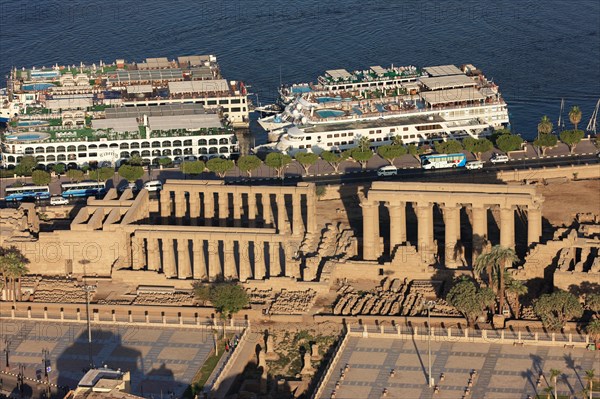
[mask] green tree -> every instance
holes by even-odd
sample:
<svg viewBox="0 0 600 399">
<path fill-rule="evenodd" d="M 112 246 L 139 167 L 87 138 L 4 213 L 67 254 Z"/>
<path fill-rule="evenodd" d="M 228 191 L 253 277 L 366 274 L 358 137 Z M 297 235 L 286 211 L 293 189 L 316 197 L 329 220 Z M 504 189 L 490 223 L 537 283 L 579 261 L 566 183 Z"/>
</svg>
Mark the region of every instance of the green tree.
<svg viewBox="0 0 600 399">
<path fill-rule="evenodd" d="M 392 145 L 397 146 L 401 146 L 403 145 L 402 136 L 400 135 L 396 135 L 392 137 L 391 136 L 392 144 Z"/>
<path fill-rule="evenodd" d="M 90 171 L 89 175 L 91 180 L 101 181 L 105 181 L 111 179 L 113 176 L 115 172 L 113 168 L 111 167 L 103 167 L 98 169 Z"/>
<path fill-rule="evenodd" d="M 542 155 L 546 156 L 546 151 L 550 148 L 555 147 L 557 144 L 558 140 L 556 136 L 552 134 L 542 134 L 536 139 L 535 139 L 533 144 L 538 147 L 541 147 L 542 151 Z"/>
<path fill-rule="evenodd" d="M 232 170 L 235 166 L 234 162 L 229 159 L 224 159 L 216 157 L 211 159 L 206 163 L 206 167 L 212 172 L 216 173 L 219 177 L 223 178 L 228 171 Z"/>
<path fill-rule="evenodd" d="M 588 385 L 588 387 L 589 399 L 593 399 L 593 383 L 595 376 L 595 369 L 587 369 L 589 370 L 585 370 L 585 379 Z"/>
<path fill-rule="evenodd" d="M 352 159 L 360 163 L 362 169 L 365 169 L 367 165 L 369 160 L 373 157 L 373 153 L 370 149 L 362 150 L 361 147 L 357 147 L 352 150 L 351 155 Z"/>
<path fill-rule="evenodd" d="M 319 158 L 316 154 L 312 153 L 304 152 L 299 152 L 295 154 L 295 159 L 302 165 L 304 169 L 306 174 L 310 173 L 309 172 L 310 167 L 316 163 Z"/>
<path fill-rule="evenodd" d="M 198 160 L 196 161 L 184 161 L 180 166 L 180 170 L 185 174 L 195 175 L 199 175 L 204 171 L 205 167 L 205 165 L 203 161 Z"/>
<path fill-rule="evenodd" d="M 60 163 L 52 166 L 52 170 L 58 175 L 60 175 L 64 173 L 65 171 L 65 165 Z"/>
<path fill-rule="evenodd" d="M 51 177 L 49 173 L 45 171 L 39 170 L 34 170 L 32 174 L 32 182 L 36 185 L 40 186 L 44 186 L 49 184 L 51 180 Z"/>
<path fill-rule="evenodd" d="M 520 281 L 511 278 L 506 284 L 506 288 L 507 298 L 510 298 L 509 301 L 512 302 L 511 306 L 516 319 L 520 319 L 520 312 L 521 306 L 520 301 L 520 297 L 526 295 L 528 291 L 528 287 Z"/>
<path fill-rule="evenodd" d="M 457 280 L 446 296 L 448 303 L 454 307 L 465 317 L 468 326 L 472 326 L 478 316 L 482 314 L 484 308 L 489 305 L 490 294 L 490 290 L 479 290 L 473 281 L 463 276 L 463 277 Z M 492 302 L 494 297 L 492 292 L 492 298 Z"/>
<path fill-rule="evenodd" d="M 129 182 L 134 182 L 139 179 L 143 176 L 144 172 L 143 168 L 141 166 L 137 166 L 124 164 L 118 170 L 118 174 Z"/>
<path fill-rule="evenodd" d="M 67 171 L 66 175 L 69 180 L 73 182 L 79 182 L 83 180 L 84 175 L 83 171 L 76 169 L 71 169 Z"/>
<path fill-rule="evenodd" d="M 571 109 L 569 113 L 569 118 L 571 122 L 574 126 L 574 130 L 577 131 L 577 126 L 581 120 L 582 116 L 582 112 L 579 107 L 580 106 L 574 105 Z"/>
<path fill-rule="evenodd" d="M 31 176 L 32 172 L 37 166 L 38 163 L 33 156 L 24 156 L 21 160 L 16 166 L 13 172 L 19 176 Z"/>
<path fill-rule="evenodd" d="M 495 286 L 497 294 L 499 307 L 499 313 L 503 312 L 505 300 L 505 275 L 506 269 L 510 268 L 518 259 L 514 249 L 497 245 L 492 248 L 490 252 L 479 255 L 476 260 L 474 270 L 480 274 L 486 273 L 488 280 L 488 284 L 490 287 Z"/>
<path fill-rule="evenodd" d="M 538 134 L 540 135 L 545 134 L 549 134 L 552 132 L 553 128 L 553 124 L 549 118 L 547 117 L 549 116 L 544 115 L 538 124 Z"/>
<path fill-rule="evenodd" d="M 587 308 L 594 313 L 594 314 L 597 318 L 600 312 L 600 294 L 596 293 L 591 293 L 586 295 L 586 298 L 585 303 Z"/>
<path fill-rule="evenodd" d="M 586 328 L 586 332 L 590 337 L 591 340 L 596 343 L 600 341 L 600 321 L 599 319 L 595 319 L 593 320 L 587 324 Z"/>
<path fill-rule="evenodd" d="M 558 399 L 558 377 L 560 376 L 561 372 L 560 370 L 556 369 L 551 369 L 550 372 L 550 377 L 552 381 L 553 379 L 554 385 L 554 395 L 555 399 Z"/>
<path fill-rule="evenodd" d="M 534 304 L 534 311 L 541 320 L 544 326 L 551 330 L 559 330 L 564 327 L 567 321 L 571 319 L 580 317 L 583 313 L 583 308 L 576 297 L 572 294 L 565 291 L 559 290 L 549 294 L 543 294 Z"/>
<path fill-rule="evenodd" d="M 341 156 L 334 153 L 330 151 L 323 151 L 321 154 L 321 158 L 330 164 L 333 168 L 336 173 L 338 172 L 340 163 L 344 160 Z"/>
<path fill-rule="evenodd" d="M 171 158 L 167 157 L 163 157 L 158 160 L 160 166 L 167 167 L 172 164 L 172 162 Z"/>
<path fill-rule="evenodd" d="M 520 149 L 523 142 L 523 139 L 519 135 L 513 134 L 507 133 L 509 134 L 502 134 L 497 137 L 495 141 L 497 148 L 505 153 L 509 153 L 511 151 L 515 151 Z"/>
<path fill-rule="evenodd" d="M 315 189 L 315 193 L 318 198 L 321 198 L 325 196 L 327 192 L 327 187 L 325 186 L 316 186 Z"/>
<path fill-rule="evenodd" d="M 435 142 L 435 149 L 438 153 L 443 154 L 450 154 L 457 153 L 463 150 L 463 146 L 462 145 L 459 141 L 455 140 L 447 140 L 449 141 Z"/>
<path fill-rule="evenodd" d="M 143 161 L 141 157 L 137 155 L 134 155 L 134 156 L 130 158 L 128 163 L 131 165 L 137 166 L 141 166 Z"/>
<path fill-rule="evenodd" d="M 570 149 L 570 153 L 573 154 L 577 145 L 584 137 L 584 132 L 581 130 L 565 130 L 560 133 L 560 137 L 561 141 L 568 145 Z"/>
<path fill-rule="evenodd" d="M 267 155 L 265 160 L 265 164 L 271 168 L 275 169 L 278 177 L 283 177 L 283 172 L 285 168 L 288 164 L 292 162 L 292 158 L 289 155 L 276 152 L 272 152 Z"/>
<path fill-rule="evenodd" d="M 26 265 L 30 261 L 15 247 L 11 247 L 9 248 L 0 248 L 0 273 L 2 273 L 4 286 L 8 288 L 9 282 L 12 287 L 13 304 L 16 309 L 16 299 L 21 297 L 21 277 L 30 272 Z M 19 282 L 18 287 L 17 286 L 17 281 Z"/>
<path fill-rule="evenodd" d="M 248 174 L 249 177 L 253 177 L 252 176 L 253 171 L 259 168 L 262 162 L 257 156 L 253 155 L 247 155 L 239 158 L 237 162 L 238 168 L 242 171 Z"/>
<path fill-rule="evenodd" d="M 387 160 L 391 164 L 389 165 L 394 165 L 394 160 L 406 154 L 407 152 L 406 148 L 400 145 L 394 145 L 386 145 L 378 147 L 377 150 L 378 155 Z"/>
<path fill-rule="evenodd" d="M 366 151 L 370 150 L 371 144 L 371 143 L 370 139 L 366 136 L 362 136 L 359 140 L 358 147 L 360 150 L 361 151 Z"/>
<path fill-rule="evenodd" d="M 218 283 L 210 285 L 207 289 L 206 284 L 198 284 L 194 286 L 194 292 L 197 298 L 202 301 L 210 301 L 217 312 L 220 313 L 223 318 L 226 318 L 238 312 L 248 305 L 248 297 L 246 291 L 239 285 L 232 283 Z"/>
<path fill-rule="evenodd" d="M 411 155 L 420 161 L 420 154 L 421 156 L 424 152 L 424 148 L 418 146 L 414 144 L 410 144 L 406 147 L 407 149 L 407 153 Z"/>
<path fill-rule="evenodd" d="M 485 138 L 477 139 L 470 137 L 463 139 L 463 143 L 466 150 L 474 154 L 477 160 L 481 160 L 481 154 L 489 151 L 493 149 L 493 145 L 491 141 Z"/>
</svg>

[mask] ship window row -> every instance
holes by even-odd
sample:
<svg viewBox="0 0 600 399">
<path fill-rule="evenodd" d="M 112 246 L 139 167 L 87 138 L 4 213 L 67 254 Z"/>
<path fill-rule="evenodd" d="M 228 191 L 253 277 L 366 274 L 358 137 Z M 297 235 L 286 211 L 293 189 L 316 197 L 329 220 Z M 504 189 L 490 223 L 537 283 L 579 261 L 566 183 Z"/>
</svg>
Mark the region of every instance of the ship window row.
<svg viewBox="0 0 600 399">
<path fill-rule="evenodd" d="M 328 134 L 327 137 L 328 138 L 348 137 L 351 137 L 355 134 L 352 132 L 348 132 L 350 133 L 342 133 Z"/>
<path fill-rule="evenodd" d="M 183 141 L 179 140 L 167 141 L 160 142 L 156 141 L 151 143 L 147 142 L 139 143 L 124 143 L 118 144 L 116 143 L 96 145 L 98 144 L 82 145 L 57 146 L 35 147 L 26 147 L 24 151 L 27 155 L 34 154 L 45 153 L 86 151 L 90 150 L 111 148 L 116 149 L 129 149 L 150 148 L 190 146 L 194 145 L 193 140 L 187 140 Z M 230 140 L 226 138 L 214 139 L 200 139 L 195 143 L 200 146 L 215 145 L 226 145 L 230 144 Z"/>
<path fill-rule="evenodd" d="M 216 147 L 200 148 L 195 153 L 192 148 L 169 150 L 170 149 L 148 151 L 150 150 L 138 151 L 123 151 L 119 154 L 121 158 L 129 158 L 135 156 L 145 157 L 156 156 L 169 156 L 188 155 L 227 154 L 236 152 L 236 148 L 223 146 L 224 147 Z M 75 153 L 51 155 L 37 155 L 35 158 L 37 162 L 52 162 L 69 160 L 73 160 L 77 158 L 94 158 L 98 156 L 98 152 L 91 152 L 89 153 Z M 15 162 L 15 157 L 13 156 L 7 156 L 7 162 Z"/>
</svg>

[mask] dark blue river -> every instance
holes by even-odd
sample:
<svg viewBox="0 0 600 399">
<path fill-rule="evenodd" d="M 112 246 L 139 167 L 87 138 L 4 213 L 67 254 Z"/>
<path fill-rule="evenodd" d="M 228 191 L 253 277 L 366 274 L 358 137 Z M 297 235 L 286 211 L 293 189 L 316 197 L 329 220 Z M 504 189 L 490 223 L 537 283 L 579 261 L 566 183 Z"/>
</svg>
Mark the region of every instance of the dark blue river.
<svg viewBox="0 0 600 399">
<path fill-rule="evenodd" d="M 582 128 L 586 125 L 600 94 L 600 3 L 596 0 L 518 0 L 473 1 L 405 0 L 306 0 L 301 2 L 257 0 L 197 1 L 134 0 L 77 1 L 61 0 L 27 1 L 1 0 L 0 5 L 0 71 L 3 77 L 14 66 L 91 63 L 100 61 L 111 62 L 118 58 L 138 61 L 150 57 L 212 53 L 217 55 L 226 78 L 245 80 L 262 103 L 274 100 L 281 77 L 284 83 L 313 80 L 326 69 L 343 68 L 350 70 L 376 65 L 428 65 L 473 63 L 498 84 L 509 105 L 513 128 L 527 138 L 534 137 L 538 118 L 547 113 L 555 123 L 558 118 L 561 98 L 565 98 L 567 109 L 576 104 L 583 109 Z"/>
</svg>

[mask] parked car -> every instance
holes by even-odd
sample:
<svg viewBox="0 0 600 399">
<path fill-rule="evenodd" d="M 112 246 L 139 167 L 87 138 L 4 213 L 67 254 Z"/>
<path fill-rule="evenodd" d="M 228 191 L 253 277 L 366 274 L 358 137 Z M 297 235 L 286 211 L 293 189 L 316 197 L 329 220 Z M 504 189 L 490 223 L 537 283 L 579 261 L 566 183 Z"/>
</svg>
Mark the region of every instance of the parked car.
<svg viewBox="0 0 600 399">
<path fill-rule="evenodd" d="M 117 191 L 121 193 L 127 190 L 127 189 L 131 189 L 133 192 L 137 192 L 138 190 L 138 188 L 135 182 L 124 182 L 117 187 Z"/>
<path fill-rule="evenodd" d="M 470 170 L 482 169 L 484 165 L 485 164 L 481 161 L 470 161 L 472 162 L 468 162 L 465 167 Z"/>
<path fill-rule="evenodd" d="M 378 169 L 377 171 L 377 175 L 381 177 L 384 176 L 393 176 L 397 175 L 397 173 L 398 169 L 394 166 L 390 165 L 389 166 L 385 166 Z"/>
<path fill-rule="evenodd" d="M 507 163 L 509 159 L 507 155 L 499 154 L 495 154 L 490 158 L 490 162 L 494 163 L 492 164 L 503 163 Z"/>
<path fill-rule="evenodd" d="M 63 196 L 52 196 L 50 199 L 50 205 L 54 206 L 61 205 L 67 205 L 69 204 L 69 200 L 66 198 L 61 197 Z"/>
<path fill-rule="evenodd" d="M 162 190 L 163 186 L 161 181 L 159 180 L 151 180 L 153 181 L 149 181 L 144 184 L 144 188 L 150 192 L 153 192 Z"/>
</svg>

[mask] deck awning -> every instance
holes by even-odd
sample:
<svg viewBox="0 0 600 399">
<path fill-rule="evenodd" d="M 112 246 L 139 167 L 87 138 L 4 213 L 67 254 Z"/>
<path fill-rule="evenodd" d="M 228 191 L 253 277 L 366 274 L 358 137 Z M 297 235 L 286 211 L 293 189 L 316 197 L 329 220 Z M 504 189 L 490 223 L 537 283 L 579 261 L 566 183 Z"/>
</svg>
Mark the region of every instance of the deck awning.
<svg viewBox="0 0 600 399">
<path fill-rule="evenodd" d="M 197 114 L 193 115 L 167 116 L 153 116 L 149 117 L 149 127 L 154 130 L 188 129 L 212 128 L 221 127 L 222 125 L 219 116 L 216 114 Z"/>
<path fill-rule="evenodd" d="M 117 132 L 134 132 L 139 131 L 139 124 L 136 118 L 116 118 L 114 119 L 96 119 L 92 120 L 92 127 L 95 129 L 111 129 Z"/>
<path fill-rule="evenodd" d="M 458 75 L 463 73 L 459 68 L 454 65 L 442 65 L 440 66 L 435 66 L 427 67 L 423 68 L 425 72 L 427 72 L 430 76 L 434 77 L 439 76 Z"/>
<path fill-rule="evenodd" d="M 475 86 L 476 82 L 471 78 L 463 74 L 459 75 L 455 75 L 436 77 L 423 77 L 419 79 L 422 84 L 430 90 L 434 90 L 454 88 L 463 87 Z"/>
<path fill-rule="evenodd" d="M 126 88 L 128 94 L 135 94 L 152 93 L 153 89 L 151 85 L 130 85 L 132 86 L 127 86 L 127 90 Z"/>
<path fill-rule="evenodd" d="M 376 73 L 376 74 L 381 76 L 385 74 L 387 71 L 387 70 L 380 66 L 371 66 L 370 68 L 372 72 Z"/>
<path fill-rule="evenodd" d="M 421 93 L 423 100 L 432 106 L 442 104 L 470 101 L 481 101 L 486 99 L 475 87 L 464 87 L 466 88 L 461 88 L 442 90 L 430 91 Z"/>
<path fill-rule="evenodd" d="M 226 80 L 222 79 L 216 80 L 205 80 L 193 81 L 173 82 L 169 82 L 169 92 L 172 94 L 195 93 L 218 92 L 223 92 L 229 90 L 229 86 Z"/>
<path fill-rule="evenodd" d="M 351 75 L 347 70 L 343 69 L 339 69 L 335 70 L 330 70 L 326 71 L 326 74 L 330 76 L 331 78 L 336 79 L 341 79 L 346 80 L 352 77 L 352 73 Z"/>
</svg>

